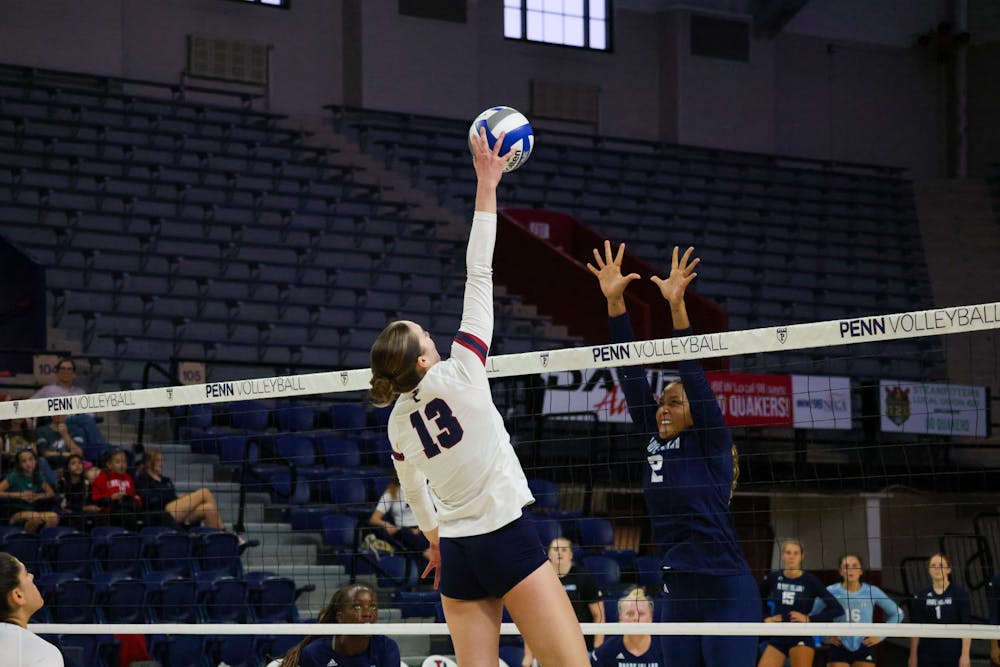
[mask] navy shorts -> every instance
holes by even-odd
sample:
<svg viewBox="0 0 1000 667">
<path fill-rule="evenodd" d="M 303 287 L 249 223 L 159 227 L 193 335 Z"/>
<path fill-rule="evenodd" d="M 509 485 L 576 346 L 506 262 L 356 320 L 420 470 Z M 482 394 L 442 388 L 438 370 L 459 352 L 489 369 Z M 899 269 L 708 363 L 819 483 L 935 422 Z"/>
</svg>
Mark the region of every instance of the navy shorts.
<svg viewBox="0 0 1000 667">
<path fill-rule="evenodd" d="M 864 662 L 875 663 L 875 648 L 862 645 L 856 650 L 852 651 L 842 646 L 832 646 L 828 652 L 827 663 L 841 662 L 851 665 L 855 662 Z"/>
<path fill-rule="evenodd" d="M 784 637 L 780 636 L 773 636 L 766 639 L 766 645 L 771 646 L 778 650 L 787 656 L 790 650 L 799 646 L 814 649 L 815 645 L 813 637 L 799 636 Z"/>
<path fill-rule="evenodd" d="M 444 596 L 461 600 L 476 600 L 486 598 L 501 598 L 515 586 L 548 560 L 534 524 L 523 512 L 521 517 L 494 531 L 482 535 L 454 538 L 440 538 L 441 574 L 440 591 Z"/>
<path fill-rule="evenodd" d="M 658 597 L 655 612 L 660 622 L 760 622 L 761 608 L 758 584 L 750 574 L 724 575 L 667 571 L 663 575 L 664 588 L 662 597 Z M 758 636 L 678 636 L 664 635 L 660 638 L 663 655 L 671 657 L 670 666 L 677 667 L 703 665 L 733 667 L 755 667 L 757 660 Z"/>
</svg>

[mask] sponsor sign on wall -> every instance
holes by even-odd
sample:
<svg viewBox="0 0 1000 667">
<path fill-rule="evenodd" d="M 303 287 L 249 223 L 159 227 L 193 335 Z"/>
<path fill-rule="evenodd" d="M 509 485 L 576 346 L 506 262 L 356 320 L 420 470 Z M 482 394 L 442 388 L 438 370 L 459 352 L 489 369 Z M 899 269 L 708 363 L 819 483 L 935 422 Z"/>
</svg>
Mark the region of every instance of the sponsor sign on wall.
<svg viewBox="0 0 1000 667">
<path fill-rule="evenodd" d="M 758 426 L 810 428 L 851 428 L 850 386 L 848 378 L 754 374 L 708 373 L 708 378 L 728 424 L 732 426 Z M 608 422 L 629 422 L 627 405 L 613 369 L 589 369 L 581 371 L 552 372 L 541 376 L 546 387 L 543 408 L 544 414 L 595 412 L 600 420 Z M 655 396 L 659 396 L 666 385 L 677 378 L 676 374 L 652 370 L 646 372 Z"/>
<path fill-rule="evenodd" d="M 795 428 L 818 429 L 834 429 L 849 430 L 852 426 L 852 409 L 850 381 L 849 377 L 792 375 L 792 385 L 794 424 Z"/>
<path fill-rule="evenodd" d="M 987 437 L 986 413 L 986 391 L 984 387 L 973 386 L 920 383 L 904 381 L 880 380 L 881 430 L 887 432 Z"/>
</svg>

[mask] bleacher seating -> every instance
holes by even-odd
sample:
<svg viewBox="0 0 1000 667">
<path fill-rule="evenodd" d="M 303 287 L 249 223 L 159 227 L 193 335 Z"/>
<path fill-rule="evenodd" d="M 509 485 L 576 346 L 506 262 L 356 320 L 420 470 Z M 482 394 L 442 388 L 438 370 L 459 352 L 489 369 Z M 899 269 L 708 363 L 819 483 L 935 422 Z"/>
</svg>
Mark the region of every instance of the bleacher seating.
<svg viewBox="0 0 1000 667">
<path fill-rule="evenodd" d="M 910 182 L 898 168 L 782 157 L 571 133 L 535 127 L 538 142 L 546 148 L 533 153 L 530 167 L 504 180 L 504 205 L 516 208 L 554 208 L 574 215 L 609 238 L 630 242 L 630 250 L 659 265 L 673 245 L 694 245 L 708 270 L 698 277 L 697 290 L 727 308 L 732 330 L 930 308 L 929 281 L 913 206 Z M 474 175 L 465 165 L 464 121 L 409 114 L 329 106 L 336 126 L 446 203 L 456 205 L 472 186 Z M 907 379 L 942 377 L 941 358 L 924 342 L 892 343 L 888 363 L 874 373 Z M 792 373 L 823 367 L 823 372 L 873 376 L 869 369 L 827 368 L 823 353 L 789 355 L 784 365 Z"/>
<path fill-rule="evenodd" d="M 242 105 L 231 107 L 189 101 L 171 91 L 170 100 L 119 92 L 139 83 L 121 79 L 95 85 L 94 78 L 57 72 L 59 86 L 49 84 L 43 71 L 0 66 L 0 213 L 6 237 L 29 250 L 46 266 L 54 325 L 79 333 L 86 355 L 110 361 L 115 383 L 138 383 L 144 361 L 182 358 L 212 360 L 215 377 L 244 375 L 263 364 L 284 367 L 358 367 L 367 364 L 367 346 L 388 319 L 405 314 L 428 322 L 451 316 L 457 325 L 461 304 L 460 275 L 454 274 L 453 262 L 427 261 L 428 257 L 459 257 L 459 245 L 435 238 L 436 222 L 415 215 L 388 190 L 353 181 L 353 166 L 332 161 L 335 150 L 305 144 L 306 132 L 281 128 L 281 117 Z M 511 332 L 504 334 L 524 350 L 544 344 L 543 338 Z"/>
</svg>

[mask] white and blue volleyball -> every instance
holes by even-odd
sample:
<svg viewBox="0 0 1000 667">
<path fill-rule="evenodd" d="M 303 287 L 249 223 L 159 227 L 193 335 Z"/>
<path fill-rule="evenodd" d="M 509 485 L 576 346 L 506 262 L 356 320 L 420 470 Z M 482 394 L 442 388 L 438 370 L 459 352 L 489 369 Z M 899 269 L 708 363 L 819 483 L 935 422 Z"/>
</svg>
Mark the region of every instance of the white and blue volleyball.
<svg viewBox="0 0 1000 667">
<path fill-rule="evenodd" d="M 499 151 L 500 155 L 513 151 L 503 172 L 509 172 L 515 170 L 526 162 L 532 151 L 534 143 L 533 130 L 527 118 L 515 109 L 505 106 L 496 106 L 483 111 L 473 122 L 469 130 L 469 147 L 472 151 L 471 136 L 479 134 L 480 128 L 486 128 L 486 137 L 490 148 L 494 147 L 500 134 L 506 131 L 506 135 Z"/>
</svg>

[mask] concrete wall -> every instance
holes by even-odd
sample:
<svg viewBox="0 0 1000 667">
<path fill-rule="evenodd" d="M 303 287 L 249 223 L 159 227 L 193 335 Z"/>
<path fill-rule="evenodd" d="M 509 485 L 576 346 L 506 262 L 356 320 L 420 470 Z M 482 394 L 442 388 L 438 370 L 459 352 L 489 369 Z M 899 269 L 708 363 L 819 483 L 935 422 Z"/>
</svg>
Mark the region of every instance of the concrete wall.
<svg viewBox="0 0 1000 667">
<path fill-rule="evenodd" d="M 909 166 L 920 176 L 936 173 L 943 158 L 941 111 L 946 108 L 940 71 L 910 46 L 916 33 L 933 26 L 942 13 L 938 0 L 901 3 L 888 0 L 848 0 L 843 3 L 809 3 L 774 41 L 752 40 L 750 61 L 742 63 L 689 55 L 688 9 L 657 12 L 616 11 L 612 52 L 602 53 L 506 40 L 502 35 L 501 3 L 469 0 L 466 24 L 399 16 L 396 0 L 295 0 L 289 12 L 223 0 L 108 0 L 86 4 L 73 0 L 8 0 L 0 30 L 0 62 L 172 81 L 179 80 L 185 57 L 185 35 L 196 34 L 270 43 L 273 69 L 272 109 L 300 116 L 319 116 L 323 104 L 346 102 L 370 107 L 466 118 L 497 102 L 529 110 L 531 80 L 591 84 L 600 87 L 600 133 L 746 150 Z M 997 102 L 988 75 L 995 70 L 993 56 L 985 53 L 971 80 L 977 89 L 970 112 L 980 133 Z"/>
<path fill-rule="evenodd" d="M 186 60 L 186 36 L 190 34 L 265 43 L 272 47 L 272 108 L 286 113 L 311 115 L 320 113 L 322 105 L 342 101 L 342 59 L 340 4 L 323 0 L 296 0 L 293 12 L 220 0 L 105 0 L 85 3 L 74 0 L 11 0 L 4 4 L 5 19 L 0 24 L 0 62 L 169 82 L 178 82 Z"/>
</svg>

